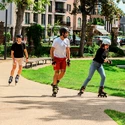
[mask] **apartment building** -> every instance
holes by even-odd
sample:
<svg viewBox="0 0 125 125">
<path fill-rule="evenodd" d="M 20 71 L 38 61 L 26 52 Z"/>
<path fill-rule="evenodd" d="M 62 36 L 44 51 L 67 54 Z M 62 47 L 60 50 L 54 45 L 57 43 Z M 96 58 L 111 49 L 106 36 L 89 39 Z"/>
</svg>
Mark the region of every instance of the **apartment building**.
<svg viewBox="0 0 125 125">
<path fill-rule="evenodd" d="M 46 10 L 46 11 L 41 14 L 36 13 L 32 13 L 30 6 L 25 12 L 24 16 L 24 20 L 22 24 L 22 33 L 24 36 L 26 27 L 27 27 L 34 23 L 37 23 L 41 25 L 47 29 L 48 25 L 51 26 L 48 28 L 52 29 L 56 22 L 59 21 L 61 26 L 64 26 L 69 28 L 71 32 L 72 35 L 73 31 L 77 32 L 81 31 L 82 23 L 82 16 L 80 13 L 76 15 L 72 15 L 70 14 L 73 8 L 73 2 L 74 4 L 75 0 L 50 0 L 50 6 L 48 5 L 45 6 Z M 16 7 L 13 2 L 12 4 L 9 5 L 7 9 L 8 11 L 8 16 L 7 26 L 10 31 L 13 37 L 15 31 L 16 17 Z M 104 16 L 100 16 L 101 10 L 101 5 L 98 4 L 93 10 L 91 14 L 91 16 L 87 16 L 87 21 L 94 18 L 100 18 L 105 19 L 105 17 Z M 5 9 L 4 11 L 0 11 L 0 21 L 6 22 L 5 21 Z M 54 35 L 51 29 L 49 33 L 48 33 L 46 29 L 43 33 L 43 36 L 47 36 L 46 37 L 50 35 Z M 107 29 L 107 25 L 108 26 L 106 23 L 105 29 Z"/>
</svg>

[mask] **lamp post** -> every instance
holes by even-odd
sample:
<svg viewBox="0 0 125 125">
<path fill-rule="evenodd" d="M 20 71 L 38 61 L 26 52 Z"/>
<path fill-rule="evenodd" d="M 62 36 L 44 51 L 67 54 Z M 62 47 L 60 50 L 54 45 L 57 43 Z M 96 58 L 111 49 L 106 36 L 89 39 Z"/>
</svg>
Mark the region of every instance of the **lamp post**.
<svg viewBox="0 0 125 125">
<path fill-rule="evenodd" d="M 6 60 L 7 54 L 7 45 L 6 47 L 7 35 L 6 37 L 7 33 L 7 20 L 8 10 L 6 8 L 5 15 L 5 33 L 4 46 L 4 60 Z"/>
</svg>

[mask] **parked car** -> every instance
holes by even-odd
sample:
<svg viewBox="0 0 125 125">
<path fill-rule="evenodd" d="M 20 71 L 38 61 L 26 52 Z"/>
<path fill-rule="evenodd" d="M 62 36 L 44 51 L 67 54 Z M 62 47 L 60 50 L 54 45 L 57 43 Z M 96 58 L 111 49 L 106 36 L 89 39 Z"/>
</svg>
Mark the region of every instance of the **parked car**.
<svg viewBox="0 0 125 125">
<path fill-rule="evenodd" d="M 122 38 L 120 41 L 120 46 L 125 45 L 125 38 Z"/>
<path fill-rule="evenodd" d="M 76 35 L 75 42 L 74 44 L 73 40 L 73 36 L 70 36 L 68 37 L 70 41 L 71 46 L 72 45 L 80 45 L 81 38 L 77 36 Z M 86 41 L 85 40 L 85 42 L 86 42 Z"/>
<path fill-rule="evenodd" d="M 92 42 L 94 42 L 98 45 L 100 45 L 100 42 L 104 40 L 102 39 L 110 39 L 110 37 L 108 36 L 94 36 L 92 40 Z"/>
<path fill-rule="evenodd" d="M 55 38 L 57 38 L 57 36 L 51 36 L 51 37 L 44 39 L 43 42 L 48 42 L 52 43 Z"/>
</svg>

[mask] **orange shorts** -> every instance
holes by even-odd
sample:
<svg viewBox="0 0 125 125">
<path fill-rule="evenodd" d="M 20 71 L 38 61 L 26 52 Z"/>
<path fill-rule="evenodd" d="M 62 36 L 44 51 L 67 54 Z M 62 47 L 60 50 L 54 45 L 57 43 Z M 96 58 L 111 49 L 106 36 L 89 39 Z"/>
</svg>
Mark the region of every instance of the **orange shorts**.
<svg viewBox="0 0 125 125">
<path fill-rule="evenodd" d="M 62 58 L 54 57 L 54 62 L 55 60 L 56 64 L 54 67 L 54 70 L 59 70 L 64 69 L 65 71 L 66 67 L 66 58 Z"/>
</svg>

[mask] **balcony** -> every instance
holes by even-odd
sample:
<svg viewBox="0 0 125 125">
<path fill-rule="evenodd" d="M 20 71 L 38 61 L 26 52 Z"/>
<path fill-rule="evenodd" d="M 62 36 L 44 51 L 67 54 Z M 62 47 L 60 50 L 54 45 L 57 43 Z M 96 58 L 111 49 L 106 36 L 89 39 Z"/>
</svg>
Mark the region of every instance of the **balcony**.
<svg viewBox="0 0 125 125">
<path fill-rule="evenodd" d="M 77 29 L 80 30 L 82 29 L 82 26 L 78 26 Z"/>
<path fill-rule="evenodd" d="M 71 24 L 71 22 L 60 21 L 60 25 L 66 26 L 70 26 Z"/>
<path fill-rule="evenodd" d="M 66 13 L 66 9 L 58 8 L 56 8 L 55 11 L 55 13 Z"/>
</svg>

